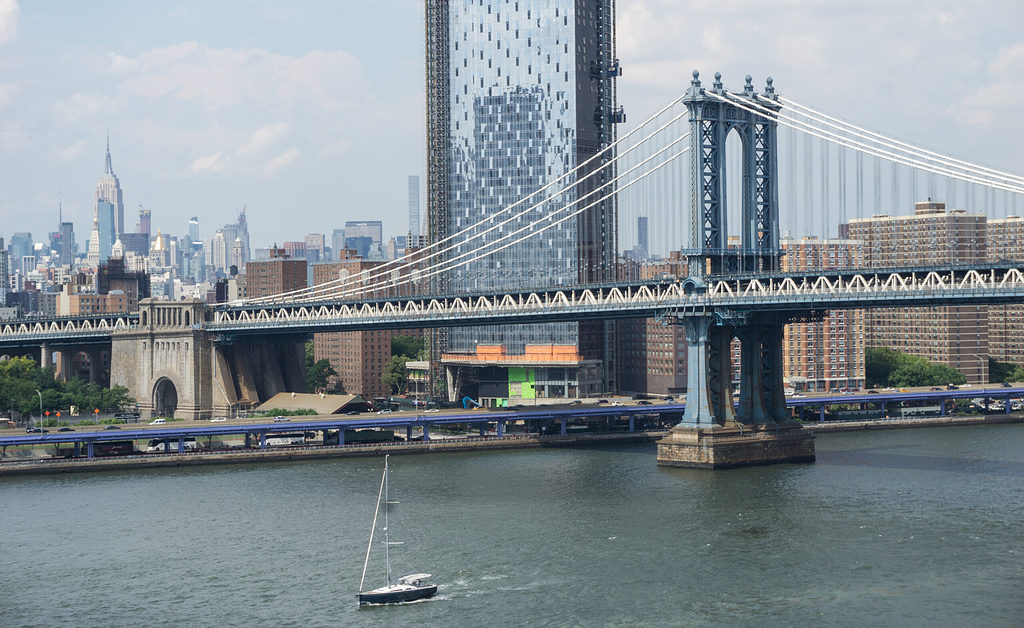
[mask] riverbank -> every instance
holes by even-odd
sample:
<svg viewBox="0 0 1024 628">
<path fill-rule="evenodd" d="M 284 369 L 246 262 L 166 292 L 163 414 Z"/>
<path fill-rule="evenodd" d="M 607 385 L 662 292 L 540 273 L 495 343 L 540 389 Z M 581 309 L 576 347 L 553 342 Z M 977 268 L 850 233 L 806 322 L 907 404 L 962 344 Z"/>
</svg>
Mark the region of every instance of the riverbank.
<svg viewBox="0 0 1024 628">
<path fill-rule="evenodd" d="M 178 467 L 220 464 L 241 464 L 363 456 L 376 456 L 384 453 L 393 454 L 542 447 L 566 447 L 599 443 L 640 442 L 654 442 L 665 436 L 666 431 L 624 432 L 592 434 L 548 435 L 508 435 L 500 437 L 472 437 L 461 439 L 446 438 L 427 441 L 395 442 L 333 446 L 316 446 L 261 450 L 203 451 L 180 454 L 142 454 L 130 456 L 66 459 L 35 458 L 18 460 L 7 460 L 0 464 L 0 476 L 11 475 L 68 473 L 160 467 Z"/>
<path fill-rule="evenodd" d="M 380 455 L 384 453 L 394 454 L 546 447 L 567 447 L 605 443 L 656 442 L 666 435 L 667 431 L 554 435 L 516 434 L 497 437 L 440 438 L 425 442 L 421 441 L 321 446 L 260 450 L 202 451 L 183 454 L 141 454 L 132 456 L 67 459 L 27 458 L 18 460 L 6 459 L 0 464 L 0 475 L 53 474 L 163 467 L 179 467 L 224 464 L 241 464 Z M 808 423 L 803 426 L 817 434 L 858 431 L 1024 423 L 1024 415 L 937 417 L 818 423 Z"/>
<path fill-rule="evenodd" d="M 869 430 L 879 430 L 938 427 L 986 425 L 1017 423 L 1024 423 L 1024 415 L 1016 414 L 989 414 L 991 415 L 928 417 L 880 419 L 861 421 L 837 421 L 822 423 L 805 423 L 804 427 L 816 433 L 843 432 Z"/>
</svg>

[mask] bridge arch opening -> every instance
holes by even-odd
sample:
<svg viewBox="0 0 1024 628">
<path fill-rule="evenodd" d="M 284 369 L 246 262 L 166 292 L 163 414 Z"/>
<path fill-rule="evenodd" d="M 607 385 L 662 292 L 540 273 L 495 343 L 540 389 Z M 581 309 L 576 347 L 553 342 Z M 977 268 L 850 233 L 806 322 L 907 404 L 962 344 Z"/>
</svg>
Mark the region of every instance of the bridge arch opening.
<svg viewBox="0 0 1024 628">
<path fill-rule="evenodd" d="M 722 245 L 727 250 L 732 244 L 739 248 L 746 244 L 743 237 L 743 201 L 745 193 L 743 171 L 747 148 L 739 129 L 733 125 L 726 134 L 724 158 L 725 174 L 725 200 L 723 211 L 726 227 L 723 231 L 723 240 Z"/>
<path fill-rule="evenodd" d="M 178 403 L 177 391 L 172 381 L 167 378 L 160 378 L 154 386 L 153 397 L 154 416 L 173 417 Z"/>
</svg>

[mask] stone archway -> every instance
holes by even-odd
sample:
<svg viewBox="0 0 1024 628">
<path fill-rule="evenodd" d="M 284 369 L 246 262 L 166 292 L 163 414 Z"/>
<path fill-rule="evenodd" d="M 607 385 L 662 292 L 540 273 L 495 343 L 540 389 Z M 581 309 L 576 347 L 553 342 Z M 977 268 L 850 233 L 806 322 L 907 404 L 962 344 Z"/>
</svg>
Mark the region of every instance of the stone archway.
<svg viewBox="0 0 1024 628">
<path fill-rule="evenodd" d="M 178 400 L 177 391 L 172 381 L 167 378 L 161 378 L 156 383 L 153 390 L 153 415 L 161 417 L 173 417 L 178 404 Z"/>
</svg>

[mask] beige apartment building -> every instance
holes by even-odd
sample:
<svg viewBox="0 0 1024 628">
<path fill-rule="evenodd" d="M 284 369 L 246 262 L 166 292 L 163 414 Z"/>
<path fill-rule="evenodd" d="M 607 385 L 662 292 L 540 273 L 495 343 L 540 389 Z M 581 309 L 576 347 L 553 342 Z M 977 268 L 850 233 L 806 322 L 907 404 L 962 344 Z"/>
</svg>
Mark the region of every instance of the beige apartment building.
<svg viewBox="0 0 1024 628">
<path fill-rule="evenodd" d="M 998 305 L 989 307 L 989 355 L 992 359 L 1024 366 L 1024 305 Z M 1018 263 L 1024 259 L 1024 218 L 1009 215 L 1006 219 L 988 220 L 988 259 L 991 264 Z"/>
<path fill-rule="evenodd" d="M 787 386 L 799 391 L 831 391 L 863 388 L 865 379 L 865 310 L 830 310 L 822 319 L 790 323 L 784 327 L 783 354 L 784 379 Z M 816 237 L 805 237 L 799 240 L 788 239 L 781 242 L 784 253 L 781 264 L 782 271 L 791 272 L 811 272 L 864 266 L 864 244 L 856 240 L 840 239 L 822 240 Z"/>
<path fill-rule="evenodd" d="M 876 215 L 870 218 L 856 219 L 841 227 L 840 236 L 863 242 L 864 266 L 876 268 L 947 266 L 951 264 L 986 264 L 989 260 L 987 251 L 988 237 L 986 215 L 962 210 L 947 210 L 944 202 L 929 201 L 915 203 L 914 214 L 909 216 Z M 950 366 L 964 374 L 970 383 L 988 382 L 989 326 L 989 306 L 940 306 L 867 310 L 865 346 L 870 347 L 887 347 Z"/>
</svg>

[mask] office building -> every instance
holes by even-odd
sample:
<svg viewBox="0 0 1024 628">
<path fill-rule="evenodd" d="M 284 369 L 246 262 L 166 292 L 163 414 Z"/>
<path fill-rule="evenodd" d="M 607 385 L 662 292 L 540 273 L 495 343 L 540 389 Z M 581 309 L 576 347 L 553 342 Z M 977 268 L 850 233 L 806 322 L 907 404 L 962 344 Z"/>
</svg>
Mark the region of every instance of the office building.
<svg viewBox="0 0 1024 628">
<path fill-rule="evenodd" d="M 21 265 L 21 260 L 26 256 L 32 255 L 34 248 L 31 232 L 15 232 L 11 238 L 8 247 L 10 258 L 11 267 L 9 272 L 13 274 L 20 271 L 31 270 L 29 269 L 23 269 Z"/>
<path fill-rule="evenodd" d="M 326 239 L 323 234 L 307 234 L 304 239 L 305 245 L 306 259 L 311 263 L 318 263 L 322 261 L 327 261 L 325 257 Z"/>
<path fill-rule="evenodd" d="M 383 259 L 382 226 L 382 221 L 346 221 L 344 231 L 345 239 L 343 248 L 354 249 L 360 257 L 366 259 L 371 257 L 371 251 L 377 251 L 378 260 Z"/>
<path fill-rule="evenodd" d="M 986 215 L 962 210 L 946 210 L 945 202 L 929 201 L 915 203 L 913 216 L 876 215 L 869 218 L 855 219 L 840 227 L 840 237 L 863 241 L 864 266 L 876 268 L 918 266 L 983 265 L 988 262 Z M 941 306 L 932 307 L 867 310 L 865 326 L 865 347 L 886 347 L 925 358 L 958 370 L 973 384 L 986 383 L 988 379 L 988 306 Z"/>
<path fill-rule="evenodd" d="M 6 297 L 10 289 L 10 277 L 11 273 L 10 258 L 10 253 L 4 246 L 4 242 L 2 237 L 0 237 L 0 309 L 6 306 Z"/>
<path fill-rule="evenodd" d="M 151 232 L 151 211 L 142 209 L 140 205 L 139 212 L 139 221 L 137 225 L 137 233 L 142 233 L 148 236 Z"/>
<path fill-rule="evenodd" d="M 98 179 L 95 194 L 95 214 L 100 214 L 100 202 L 105 202 L 113 206 L 113 218 L 111 225 L 110 243 L 107 250 L 109 256 L 109 248 L 116 240 L 118 235 L 124 232 L 124 211 L 123 196 L 118 177 L 113 173 L 109 141 L 108 135 L 105 159 L 105 173 Z"/>
<path fill-rule="evenodd" d="M 333 229 L 331 237 L 331 243 L 332 259 L 337 260 L 342 259 L 342 252 L 346 249 L 345 242 L 345 233 L 344 229 Z"/>
<path fill-rule="evenodd" d="M 192 243 L 201 243 L 203 240 L 200 238 L 199 223 L 198 217 L 194 216 L 189 219 L 188 227 L 189 237 Z"/>
<path fill-rule="evenodd" d="M 61 265 L 68 266 L 73 265 L 77 248 L 75 240 L 74 227 L 73 222 L 65 222 L 61 221 L 59 228 L 59 261 Z"/>
<path fill-rule="evenodd" d="M 428 221 L 430 240 L 435 243 L 487 218 L 569 172 L 614 141 L 614 124 L 623 118 L 615 103 L 614 2 L 610 0 L 521 0 L 515 3 L 427 0 Z M 438 336 L 445 368 L 466 373 L 473 367 L 486 368 L 488 394 L 479 393 L 500 405 L 518 398 L 513 390 L 525 390 L 521 382 L 536 382 L 543 376 L 551 385 L 539 389 L 527 384 L 525 395 L 543 394 L 574 397 L 615 389 L 614 341 L 611 324 L 597 322 L 455 328 Z M 510 247 L 450 271 L 436 283 L 439 291 L 468 292 L 575 285 L 615 279 L 616 236 L 614 202 L 610 199 L 575 217 Z M 469 234 L 459 235 L 448 257 L 466 260 L 514 230 L 555 211 L 596 186 L 591 178 L 527 213 L 524 218 L 470 241 Z M 447 373 L 449 398 L 458 397 L 457 382 L 466 380 L 457 372 Z"/>
</svg>

